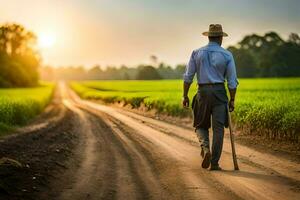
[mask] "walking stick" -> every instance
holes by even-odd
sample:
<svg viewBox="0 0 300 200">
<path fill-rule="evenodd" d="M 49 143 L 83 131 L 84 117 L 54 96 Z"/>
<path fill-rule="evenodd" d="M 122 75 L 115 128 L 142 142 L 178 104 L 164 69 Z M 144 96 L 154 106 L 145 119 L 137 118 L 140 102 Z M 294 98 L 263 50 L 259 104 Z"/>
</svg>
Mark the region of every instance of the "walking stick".
<svg viewBox="0 0 300 200">
<path fill-rule="evenodd" d="M 239 167 L 238 166 L 236 154 L 234 140 L 234 135 L 232 129 L 231 115 L 230 114 L 229 109 L 227 106 L 228 120 L 229 124 L 230 138 L 232 150 L 233 161 L 234 167 L 235 170 L 239 170 Z"/>
</svg>

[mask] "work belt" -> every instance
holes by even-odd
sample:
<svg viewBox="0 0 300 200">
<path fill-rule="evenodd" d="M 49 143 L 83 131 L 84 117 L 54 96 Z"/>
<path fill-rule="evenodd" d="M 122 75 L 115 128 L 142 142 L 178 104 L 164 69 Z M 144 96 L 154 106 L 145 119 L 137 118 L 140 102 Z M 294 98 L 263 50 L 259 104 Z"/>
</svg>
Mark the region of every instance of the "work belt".
<svg viewBox="0 0 300 200">
<path fill-rule="evenodd" d="M 199 84 L 198 82 L 198 86 L 199 88 L 202 87 L 208 87 L 206 86 L 210 87 L 224 85 L 224 82 L 221 82 L 217 83 L 203 83 Z"/>
</svg>

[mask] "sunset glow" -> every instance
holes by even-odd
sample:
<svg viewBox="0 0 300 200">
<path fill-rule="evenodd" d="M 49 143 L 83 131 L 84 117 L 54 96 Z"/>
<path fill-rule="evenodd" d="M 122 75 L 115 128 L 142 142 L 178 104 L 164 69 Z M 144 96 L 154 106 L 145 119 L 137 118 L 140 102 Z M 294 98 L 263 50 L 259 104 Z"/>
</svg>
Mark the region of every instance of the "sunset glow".
<svg viewBox="0 0 300 200">
<path fill-rule="evenodd" d="M 235 44 L 247 34 L 252 33 L 263 34 L 273 29 L 286 39 L 291 32 L 300 32 L 300 23 L 298 23 L 300 15 L 299 9 L 300 1 L 290 0 L 283 1 L 277 0 L 269 0 L 270 4 L 266 8 L 265 1 L 257 0 L 250 1 L 244 0 L 213 1 L 195 0 L 184 1 L 174 0 L 158 1 L 134 0 L 130 1 L 92 0 L 87 1 L 77 0 L 68 0 L 64 1 L 54 0 L 29 0 L 25 1 L 15 0 L 6 1 L 0 0 L 2 6 L 0 17 L 0 23 L 16 22 L 35 32 L 38 37 L 38 45 L 43 56 L 43 63 L 55 66 L 81 65 L 89 67 L 98 64 L 102 66 L 113 65 L 119 66 L 123 64 L 133 66 L 142 63 L 148 63 L 150 55 L 157 55 L 158 61 L 174 65 L 187 62 L 192 50 L 207 44 L 207 38 L 200 34 L 207 30 L 210 23 L 220 23 L 229 35 L 223 42 L 224 47 Z"/>
<path fill-rule="evenodd" d="M 52 33 L 44 32 L 46 33 L 42 33 L 38 35 L 38 44 L 40 48 L 50 48 L 54 46 L 56 42 L 56 38 L 54 34 Z"/>
</svg>

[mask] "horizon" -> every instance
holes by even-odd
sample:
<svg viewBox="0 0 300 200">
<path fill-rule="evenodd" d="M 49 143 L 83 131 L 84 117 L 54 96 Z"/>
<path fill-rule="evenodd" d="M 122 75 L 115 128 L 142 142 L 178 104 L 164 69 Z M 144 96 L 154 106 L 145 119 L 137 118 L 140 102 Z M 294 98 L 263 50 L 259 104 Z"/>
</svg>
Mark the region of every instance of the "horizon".
<svg viewBox="0 0 300 200">
<path fill-rule="evenodd" d="M 237 2 L 230 0 L 225 2 L 213 0 L 209 2 L 192 0 L 185 2 L 178 0 L 167 0 L 163 2 L 156 1 L 127 1 L 91 0 L 87 1 L 73 0 L 60 1 L 32 0 L 20 2 L 13 0 L 4 4 L 0 17 L 0 23 L 13 22 L 19 23 L 36 33 L 39 38 L 39 47 L 43 60 L 43 64 L 53 66 L 83 66 L 88 69 L 96 65 L 106 68 L 106 66 L 119 66 L 124 65 L 132 67 L 142 63 L 147 64 L 151 55 L 157 56 L 159 61 L 170 65 L 183 64 L 187 62 L 192 51 L 206 44 L 208 39 L 200 34 L 207 30 L 210 23 L 220 23 L 229 35 L 224 41 L 223 47 L 234 45 L 246 35 L 254 33 L 261 35 L 270 31 L 275 31 L 285 40 L 291 32 L 300 33 L 300 25 L 297 21 L 300 17 L 298 10 L 300 3 L 294 0 L 283 1 L 277 0 L 252 1 L 248 3 L 244 0 Z M 218 12 L 218 16 L 211 13 Z"/>
</svg>

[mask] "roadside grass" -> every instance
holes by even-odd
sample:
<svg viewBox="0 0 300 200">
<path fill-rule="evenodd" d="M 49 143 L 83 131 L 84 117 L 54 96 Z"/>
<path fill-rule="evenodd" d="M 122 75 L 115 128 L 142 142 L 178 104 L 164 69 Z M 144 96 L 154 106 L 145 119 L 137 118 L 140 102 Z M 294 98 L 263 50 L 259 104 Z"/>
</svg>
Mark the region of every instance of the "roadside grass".
<svg viewBox="0 0 300 200">
<path fill-rule="evenodd" d="M 27 123 L 31 119 L 38 114 L 41 113 L 46 106 L 50 102 L 53 92 L 54 88 L 54 84 L 50 83 L 41 83 L 40 86 L 32 88 L 18 88 L 0 89 L 0 136 L 5 134 L 9 131 L 13 130 L 16 127 L 21 126 Z"/>
<path fill-rule="evenodd" d="M 190 116 L 191 114 L 190 110 L 182 109 L 181 105 L 182 93 L 182 86 L 180 80 L 170 80 L 148 81 L 140 81 L 133 80 L 129 81 L 94 81 L 72 82 L 70 84 L 71 88 L 75 90 L 82 98 L 100 100 L 106 103 L 124 103 L 124 105 L 130 104 L 133 108 L 137 108 L 141 106 L 144 106 L 149 109 L 155 109 L 161 113 L 165 113 L 176 116 Z M 194 84 L 191 88 L 191 91 L 189 95 L 191 100 L 197 89 Z"/>
<path fill-rule="evenodd" d="M 233 116 L 234 124 L 246 134 L 258 134 L 273 139 L 286 140 L 294 142 L 300 142 L 300 78 L 258 78 L 256 79 L 240 79 L 238 89 L 236 100 L 236 108 Z M 121 102 L 125 104 L 129 104 L 134 108 L 144 106 L 149 109 L 155 109 L 159 112 L 168 114 L 174 116 L 191 116 L 191 110 L 183 109 L 181 105 L 182 91 L 182 80 L 160 80 L 158 81 L 93 81 L 71 82 L 70 85 L 82 98 L 89 99 L 100 100 L 109 103 Z M 197 90 L 195 82 L 191 87 L 189 96 L 191 101 Z"/>
</svg>

